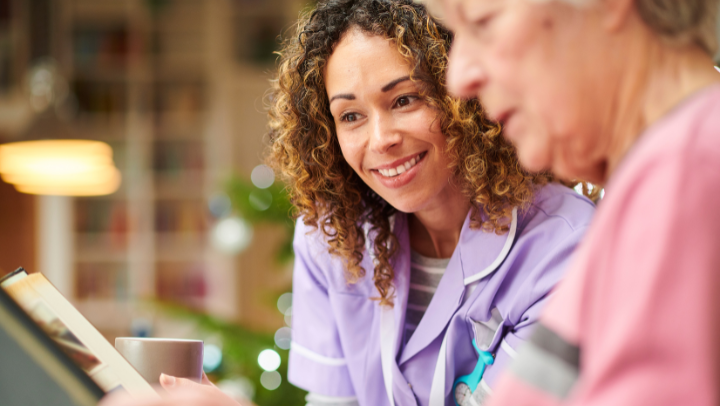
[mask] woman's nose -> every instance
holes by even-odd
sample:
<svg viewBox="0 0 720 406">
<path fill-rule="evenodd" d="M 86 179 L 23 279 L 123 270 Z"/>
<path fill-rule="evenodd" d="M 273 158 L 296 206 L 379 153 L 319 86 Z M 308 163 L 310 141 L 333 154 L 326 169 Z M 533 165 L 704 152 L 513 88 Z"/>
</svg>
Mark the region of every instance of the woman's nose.
<svg viewBox="0 0 720 406">
<path fill-rule="evenodd" d="M 372 131 L 370 137 L 369 147 L 373 152 L 382 154 L 387 152 L 393 147 L 402 143 L 402 136 L 401 131 L 397 127 L 392 117 L 387 117 L 381 114 L 376 116 L 373 121 Z"/>
<path fill-rule="evenodd" d="M 482 89 L 487 81 L 487 76 L 477 55 L 478 50 L 473 48 L 463 35 L 456 34 L 449 57 L 447 76 L 447 86 L 450 93 L 457 97 L 467 98 L 480 97 L 480 93 Z"/>
</svg>

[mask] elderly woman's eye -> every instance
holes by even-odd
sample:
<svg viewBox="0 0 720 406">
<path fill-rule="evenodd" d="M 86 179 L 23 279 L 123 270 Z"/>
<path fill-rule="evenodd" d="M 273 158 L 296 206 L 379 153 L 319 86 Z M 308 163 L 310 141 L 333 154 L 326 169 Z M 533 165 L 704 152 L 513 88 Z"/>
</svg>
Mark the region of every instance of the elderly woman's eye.
<svg viewBox="0 0 720 406">
<path fill-rule="evenodd" d="M 475 28 L 478 28 L 483 29 L 487 27 L 492 20 L 494 16 L 494 13 L 490 13 L 483 16 L 475 17 L 477 18 L 472 19 L 472 22 Z"/>
</svg>

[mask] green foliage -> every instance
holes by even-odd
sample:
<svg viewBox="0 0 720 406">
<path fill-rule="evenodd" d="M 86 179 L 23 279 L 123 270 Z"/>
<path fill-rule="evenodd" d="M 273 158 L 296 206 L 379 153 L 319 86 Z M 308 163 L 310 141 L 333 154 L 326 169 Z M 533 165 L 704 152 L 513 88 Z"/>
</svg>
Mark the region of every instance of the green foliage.
<svg viewBox="0 0 720 406">
<path fill-rule="evenodd" d="M 211 316 L 182 309 L 175 308 L 171 311 L 177 315 L 194 321 L 202 330 L 221 336 L 223 343 L 223 352 L 224 360 L 220 369 L 211 375 L 219 379 L 241 376 L 249 379 L 255 384 L 256 390 L 254 401 L 258 406 L 291 405 L 304 405 L 306 393 L 287 382 L 288 351 L 275 346 L 273 336 L 252 331 L 237 325 L 227 323 Z M 236 176 L 228 181 L 225 189 L 232 203 L 233 208 L 241 217 L 252 225 L 263 224 L 281 225 L 285 232 L 285 237 L 276 250 L 276 260 L 281 264 L 293 259 L 292 243 L 295 225 L 292 215 L 293 206 L 285 189 L 281 184 L 275 183 L 266 189 L 260 189 L 247 179 Z M 261 351 L 271 347 L 280 354 L 282 362 L 278 371 L 284 380 L 279 387 L 271 392 L 260 385 L 260 377 L 263 371 L 258 364 L 257 359 Z"/>
<path fill-rule="evenodd" d="M 194 322 L 199 329 L 211 336 L 220 336 L 222 343 L 223 362 L 218 370 L 208 374 L 211 379 L 215 380 L 230 379 L 240 376 L 247 378 L 255 384 L 255 396 L 253 400 L 258 406 L 304 406 L 306 392 L 294 386 L 287 381 L 288 350 L 279 349 L 274 343 L 273 335 L 252 331 L 238 325 L 226 322 L 209 315 L 174 306 L 165 305 L 161 307 L 167 315 Z M 271 391 L 264 388 L 260 385 L 260 377 L 263 371 L 257 363 L 258 356 L 264 349 L 273 349 L 279 353 L 282 361 L 278 371 L 284 380 L 277 389 Z"/>
<path fill-rule="evenodd" d="M 252 224 L 266 223 L 283 225 L 286 233 L 285 238 L 277 250 L 276 258 L 281 264 L 293 259 L 292 242 L 295 224 L 291 216 L 293 206 L 284 187 L 277 182 L 265 189 L 258 188 L 248 180 L 235 176 L 227 184 L 226 191 L 230 198 L 234 209 L 247 221 Z"/>
</svg>

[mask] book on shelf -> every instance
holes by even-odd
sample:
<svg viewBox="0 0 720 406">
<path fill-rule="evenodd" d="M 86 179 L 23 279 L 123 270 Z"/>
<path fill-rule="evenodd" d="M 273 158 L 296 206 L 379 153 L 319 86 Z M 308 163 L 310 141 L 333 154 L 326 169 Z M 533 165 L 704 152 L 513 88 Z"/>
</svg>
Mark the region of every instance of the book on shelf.
<svg viewBox="0 0 720 406">
<path fill-rule="evenodd" d="M 77 264 L 75 283 L 75 295 L 76 299 L 83 300 L 93 299 L 98 300 L 110 300 L 114 301 L 127 299 L 128 289 L 128 282 L 127 263 L 123 262 L 102 261 L 81 262 Z"/>
<path fill-rule="evenodd" d="M 82 369 L 103 391 L 108 392 L 122 388 L 131 394 L 142 395 L 157 394 L 150 384 L 129 364 L 88 320 L 40 273 L 28 274 L 24 269 L 20 268 L 0 280 L 0 286 L 27 314 L 54 343 Z"/>
</svg>

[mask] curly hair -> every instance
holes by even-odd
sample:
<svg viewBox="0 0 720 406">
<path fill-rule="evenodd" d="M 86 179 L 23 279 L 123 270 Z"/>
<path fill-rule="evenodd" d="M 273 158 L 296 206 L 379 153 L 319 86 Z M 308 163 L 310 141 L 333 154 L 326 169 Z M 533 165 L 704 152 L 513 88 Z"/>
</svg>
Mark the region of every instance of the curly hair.
<svg viewBox="0 0 720 406">
<path fill-rule="evenodd" d="M 471 226 L 500 234 L 507 232 L 513 207 L 526 208 L 532 201 L 537 187 L 553 179 L 548 173 L 531 174 L 521 168 L 514 149 L 501 135 L 501 127 L 486 118 L 478 100 L 459 100 L 448 95 L 445 84 L 448 55 L 453 35 L 429 16 L 424 7 L 409 0 L 329 0 L 320 2 L 316 9 L 300 17 L 298 34 L 285 41 L 280 52 L 277 76 L 272 82 L 269 122 L 270 153 L 267 160 L 283 177 L 298 216 L 302 216 L 304 223 L 321 229 L 328 241 L 330 253 L 345 259 L 347 281 L 352 284 L 366 275 L 361 265 L 366 239 L 363 225 L 369 225 L 368 238 L 373 239 L 374 262 L 373 279 L 383 305 L 392 305 L 394 271 L 390 261 L 398 247 L 398 240 L 391 230 L 390 219 L 396 210 L 364 183 L 344 159 L 339 145 L 324 83 L 324 68 L 336 45 L 351 28 L 392 40 L 410 67 L 410 79 L 419 84 L 424 101 L 437 111 L 440 127 L 447 140 L 447 152 L 454 181 L 471 205 Z"/>
</svg>

